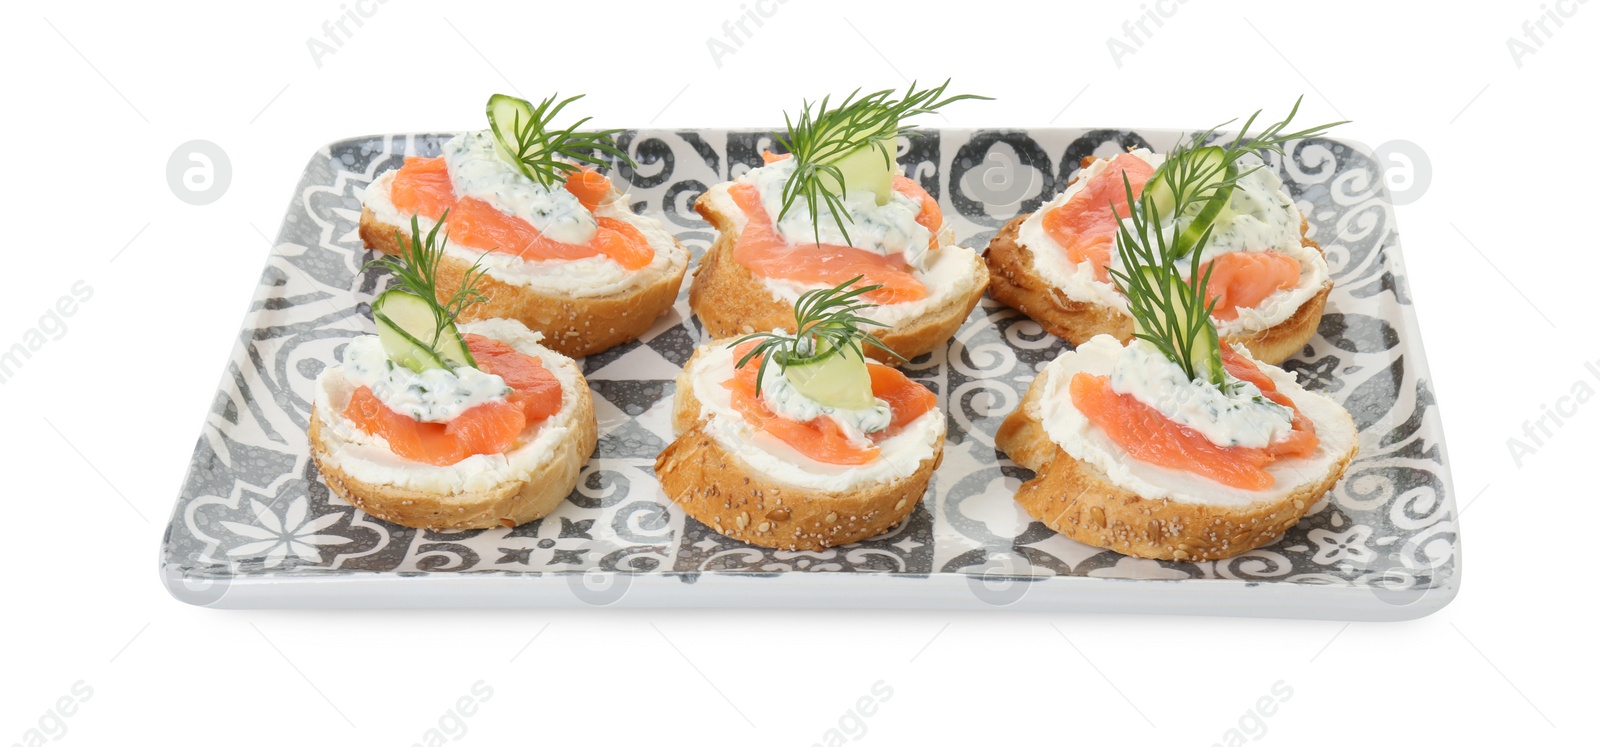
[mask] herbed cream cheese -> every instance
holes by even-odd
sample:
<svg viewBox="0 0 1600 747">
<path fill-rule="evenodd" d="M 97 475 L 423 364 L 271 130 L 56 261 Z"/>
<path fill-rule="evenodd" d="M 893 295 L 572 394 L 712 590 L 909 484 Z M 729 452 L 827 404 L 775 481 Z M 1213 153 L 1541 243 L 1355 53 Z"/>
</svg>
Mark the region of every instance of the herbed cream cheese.
<svg viewBox="0 0 1600 747">
<path fill-rule="evenodd" d="M 596 220 L 575 196 L 559 180 L 547 186 L 529 178 L 498 154 L 495 139 L 490 130 L 461 133 L 441 146 L 456 197 L 475 198 L 488 203 L 501 212 L 529 223 L 550 239 L 564 243 L 581 245 L 589 242 L 598 228 Z"/>
<path fill-rule="evenodd" d="M 1201 265 L 1225 253 L 1277 251 L 1289 255 L 1301 265 L 1301 275 L 1296 285 L 1273 293 L 1254 308 L 1240 309 L 1236 320 L 1215 320 L 1220 335 L 1235 336 L 1258 332 L 1284 322 L 1321 290 L 1330 277 L 1326 261 L 1318 250 L 1304 246 L 1301 237 L 1302 214 L 1284 189 L 1278 174 L 1253 155 L 1245 155 L 1237 164 L 1243 176 L 1234 189 L 1226 217 L 1214 226 L 1210 240 L 1201 255 Z M 1017 242 L 1030 250 L 1034 271 L 1072 300 L 1095 303 L 1127 312 L 1127 301 L 1112 283 L 1098 280 L 1091 263 L 1070 263 L 1063 248 L 1043 229 L 1043 215 L 1073 199 L 1088 181 L 1110 166 L 1110 159 L 1099 159 L 1080 171 L 1075 182 L 1024 220 L 1018 231 Z M 1166 161 L 1166 155 L 1140 148 L 1129 152 L 1157 169 Z M 1174 234 L 1173 221 L 1169 218 L 1160 229 L 1168 238 Z M 1112 249 L 1111 268 L 1125 269 L 1117 252 Z M 1179 229 L 1192 223 L 1191 215 L 1177 218 Z M 1181 260 L 1178 269 L 1187 278 L 1190 261 Z M 1132 231 L 1132 222 L 1126 219 L 1123 223 Z"/>
<path fill-rule="evenodd" d="M 795 170 L 795 159 L 787 158 L 749 171 L 738 180 L 757 186 L 763 206 L 780 234 L 792 244 L 847 245 L 884 255 L 902 254 L 907 264 L 921 270 L 930 244 L 931 232 L 915 220 L 923 208 L 920 201 L 892 190 L 887 204 L 878 205 L 874 193 L 864 190 L 847 191 L 841 201 L 846 215 L 841 217 L 848 232 L 848 240 L 838 224 L 833 207 L 825 203 L 818 206 L 818 219 L 814 227 L 805 196 L 796 197 L 787 214 L 782 217 L 784 188 Z"/>
<path fill-rule="evenodd" d="M 866 434 L 878 432 L 889 426 L 892 421 L 892 410 L 885 400 L 874 398 L 874 405 L 866 408 L 852 409 L 831 407 L 815 400 L 799 391 L 776 364 L 769 364 L 761 377 L 761 397 L 773 412 L 788 419 L 804 422 L 820 417 L 830 417 L 856 444 L 865 445 L 871 443 Z M 783 334 L 783 330 L 773 330 L 778 334 Z M 753 360 L 749 365 L 757 365 Z"/>
<path fill-rule="evenodd" d="M 611 199 L 600 204 L 592 214 L 597 217 L 609 217 L 629 223 L 643 235 L 654 251 L 651 263 L 636 271 L 629 271 L 611 258 L 601 255 L 569 260 L 527 260 L 509 253 L 464 247 L 453 242 L 446 242 L 445 254 L 469 264 L 477 261 L 493 280 L 539 292 L 578 298 L 589 298 L 625 293 L 655 281 L 665 274 L 677 272 L 688 263 L 688 254 L 656 219 L 632 213 L 624 199 Z M 400 227 L 409 232 L 413 215 L 401 213 L 393 204 L 391 192 L 396 171 L 388 171 L 375 178 L 364 190 L 363 203 L 379 222 Z M 418 215 L 419 229 L 426 235 L 437 223 Z"/>
<path fill-rule="evenodd" d="M 1302 485 L 1326 474 L 1356 443 L 1358 435 L 1351 417 L 1335 401 L 1301 388 L 1293 375 L 1273 365 L 1257 365 L 1314 425 L 1319 442 L 1314 454 L 1301 458 L 1279 459 L 1264 469 L 1276 480 L 1272 488 L 1254 491 L 1230 487 L 1193 473 L 1158 466 L 1131 458 L 1071 404 L 1070 382 L 1077 372 L 1111 376 L 1114 372 L 1124 346 L 1109 335 L 1099 335 L 1072 351 L 1063 352 L 1040 373 L 1040 398 L 1029 405 L 1031 415 L 1041 422 L 1048 437 L 1071 456 L 1100 470 L 1111 483 L 1148 499 L 1168 499 L 1185 503 L 1237 506 L 1284 497 Z M 1234 349 L 1249 356 L 1241 346 Z"/>
<path fill-rule="evenodd" d="M 529 426 L 511 449 L 503 453 L 474 455 L 452 465 L 438 466 L 403 459 L 392 452 L 385 439 L 365 433 L 341 415 L 356 387 L 342 366 L 331 367 L 318 378 L 313 396 L 316 409 L 326 426 L 323 433 L 330 446 L 331 459 L 345 472 L 360 481 L 431 492 L 461 493 L 484 490 L 513 479 L 522 479 L 554 455 L 556 448 L 570 437 L 574 427 L 582 376 L 573 360 L 540 346 L 541 335 L 512 320 L 493 319 L 462 325 L 461 330 L 500 340 L 528 355 L 536 357 L 555 375 L 562 388 L 561 410 L 543 422 Z"/>
<path fill-rule="evenodd" d="M 733 374 L 735 360 L 732 349 L 721 343 L 701 347 L 684 373 L 701 407 L 701 416 L 709 421 L 703 428 L 721 447 L 737 457 L 749 468 L 776 480 L 799 487 L 830 492 L 844 492 L 863 486 L 897 481 L 914 473 L 922 461 L 931 457 L 942 441 L 945 431 L 945 418 L 936 407 L 908 424 L 899 432 L 878 442 L 879 458 L 870 464 L 855 466 L 830 464 L 814 460 L 746 422 L 732 406 L 730 393 L 724 384 Z"/>
<path fill-rule="evenodd" d="M 453 369 L 436 368 L 417 372 L 395 363 L 389 358 L 377 336 L 370 335 L 352 339 L 344 348 L 343 363 L 345 378 L 356 387 L 366 386 L 390 409 L 418 421 L 444 423 L 481 404 L 505 400 L 512 390 L 500 376 L 467 366 L 459 366 Z"/>
<path fill-rule="evenodd" d="M 1192 381 L 1179 365 L 1166 357 L 1152 343 L 1134 338 L 1119 353 L 1110 377 L 1111 389 L 1121 394 L 1126 394 L 1155 409 L 1170 420 L 1196 431 L 1217 446 L 1262 448 L 1288 437 L 1292 428 L 1293 410 L 1268 399 L 1256 385 L 1227 376 L 1226 391 L 1207 381 Z"/>
</svg>

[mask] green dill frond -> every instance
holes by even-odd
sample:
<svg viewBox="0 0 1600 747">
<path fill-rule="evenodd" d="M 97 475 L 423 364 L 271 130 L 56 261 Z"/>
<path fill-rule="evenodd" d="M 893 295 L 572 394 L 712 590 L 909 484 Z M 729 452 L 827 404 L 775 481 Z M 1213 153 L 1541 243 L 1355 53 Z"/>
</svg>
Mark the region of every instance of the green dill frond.
<svg viewBox="0 0 1600 747">
<path fill-rule="evenodd" d="M 486 270 L 480 267 L 482 257 L 465 272 L 457 290 L 443 302 L 439 300 L 437 273 L 448 239 L 448 232 L 440 233 L 448 218 L 447 209 L 426 236 L 420 231 L 419 218 L 413 214 L 409 239 L 397 228 L 396 238 L 401 250 L 398 257 L 385 255 L 365 263 L 363 270 L 374 267 L 388 270 L 392 275 L 394 288 L 424 299 L 434 312 L 435 329 L 430 339 L 421 341 L 433 352 L 446 359 L 439 347 L 445 330 L 453 325 L 466 308 L 488 300 L 475 286 L 484 277 Z M 477 367 L 469 351 L 462 348 L 468 363 Z"/>
<path fill-rule="evenodd" d="M 879 289 L 879 285 L 852 287 L 864 278 L 857 276 L 835 287 L 809 291 L 801 295 L 795 303 L 795 333 L 756 332 L 728 343 L 730 348 L 752 340 L 760 340 L 759 344 L 737 362 L 736 368 L 741 368 L 758 355 L 761 359 L 757 374 L 757 395 L 768 364 L 775 360 L 782 371 L 792 363 L 811 363 L 831 355 L 853 354 L 858 358 L 864 358 L 863 342 L 905 360 L 864 329 L 862 325 L 889 326 L 861 316 L 857 312 L 876 305 L 860 300 L 863 294 Z"/>
<path fill-rule="evenodd" d="M 1174 197 L 1171 251 L 1175 257 L 1181 257 L 1197 249 L 1196 235 L 1184 236 L 1179 233 L 1176 217 L 1188 215 L 1219 192 L 1231 193 L 1239 181 L 1263 166 L 1240 171 L 1236 163 L 1246 155 L 1266 151 L 1282 154 L 1283 144 L 1321 134 L 1348 121 L 1332 122 L 1288 133 L 1284 132 L 1295 117 L 1304 96 L 1297 98 L 1287 116 L 1253 135 L 1248 132 L 1261 114 L 1261 109 L 1250 115 L 1232 140 L 1217 144 L 1211 144 L 1219 129 L 1237 120 L 1231 120 L 1192 135 L 1169 152 L 1165 161 L 1149 183 L 1164 185 Z M 1205 147 L 1216 147 L 1222 152 L 1219 160 L 1188 157 Z"/>
<path fill-rule="evenodd" d="M 949 79 L 937 87 L 921 90 L 912 82 L 902 98 L 894 98 L 895 90 L 889 89 L 861 95 L 858 88 L 834 107 L 826 96 L 814 108 L 811 102 L 804 102 L 798 120 L 785 113 L 786 133 L 773 135 L 793 157 L 795 170 L 784 186 L 779 220 L 785 217 L 799 199 L 804 198 L 814 229 L 814 237 L 820 243 L 820 205 L 828 206 L 836 224 L 848 242 L 847 215 L 842 202 L 845 193 L 844 176 L 834 161 L 863 146 L 875 148 L 881 155 L 887 167 L 892 168 L 893 156 L 887 141 L 912 130 L 905 121 L 914 116 L 933 112 L 953 102 L 966 99 L 986 100 L 990 97 L 967 94 L 944 97 Z"/>
<path fill-rule="evenodd" d="M 566 174 L 577 170 L 582 163 L 601 167 L 609 165 L 602 154 L 633 167 L 635 162 L 615 144 L 614 135 L 623 131 L 616 129 L 582 132 L 578 130 L 592 119 L 585 116 L 564 129 L 552 129 L 552 123 L 566 106 L 584 96 L 580 94 L 558 101 L 556 93 L 535 106 L 522 99 L 499 94 L 490 98 L 489 115 L 491 129 L 504 155 L 527 177 L 547 187 L 565 178 Z M 494 106 L 497 97 L 517 104 L 509 122 L 496 121 Z"/>
<path fill-rule="evenodd" d="M 1215 303 L 1204 301 L 1211 272 L 1210 264 L 1202 270 L 1199 263 L 1200 251 L 1191 253 L 1189 278 L 1179 273 L 1161 230 L 1151 231 L 1147 216 L 1154 212 L 1153 203 L 1148 196 L 1133 200 L 1131 186 L 1124 175 L 1125 186 L 1133 209 L 1127 223 L 1119 223 L 1116 248 L 1125 270 L 1109 268 L 1111 276 L 1128 301 L 1129 311 L 1135 322 L 1135 337 L 1149 342 L 1165 357 L 1178 364 L 1191 380 L 1207 380 L 1220 387 L 1225 386 L 1219 340 L 1210 315 Z M 1200 242 L 1201 247 L 1209 240 L 1211 231 L 1207 228 Z M 1147 239 L 1153 234 L 1156 239 L 1154 245 Z"/>
<path fill-rule="evenodd" d="M 1229 385 L 1221 360 L 1220 340 L 1211 316 L 1216 301 L 1206 302 L 1212 266 L 1199 261 L 1215 227 L 1210 222 L 1184 227 L 1178 218 L 1198 215 L 1212 199 L 1227 200 L 1240 179 L 1255 170 L 1240 172 L 1236 164 L 1246 154 L 1264 150 L 1281 153 L 1285 143 L 1317 135 L 1345 122 L 1337 122 L 1285 133 L 1302 100 L 1298 98 L 1286 117 L 1251 136 L 1248 132 L 1261 113 L 1252 114 L 1232 141 L 1219 146 L 1208 145 L 1221 125 L 1196 134 L 1173 149 L 1137 199 L 1125 173 L 1123 178 L 1129 216 L 1117 225 L 1116 250 L 1124 268 L 1110 271 L 1116 286 L 1127 298 L 1137 337 L 1150 343 L 1194 380 L 1205 380 L 1223 389 Z M 1152 196 L 1154 186 L 1164 187 L 1173 205 L 1160 210 Z M 1194 157 L 1202 148 L 1219 148 L 1219 157 Z M 1179 260 L 1188 257 L 1188 273 L 1179 272 Z M 1163 230 L 1162 221 L 1167 216 L 1173 217 L 1170 230 Z"/>
</svg>

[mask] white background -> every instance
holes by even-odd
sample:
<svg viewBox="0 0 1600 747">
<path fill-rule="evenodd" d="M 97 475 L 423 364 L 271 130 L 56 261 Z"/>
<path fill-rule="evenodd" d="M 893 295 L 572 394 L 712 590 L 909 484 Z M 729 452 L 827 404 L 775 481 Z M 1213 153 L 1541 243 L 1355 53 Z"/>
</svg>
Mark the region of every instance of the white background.
<svg viewBox="0 0 1600 747">
<path fill-rule="evenodd" d="M 4 383 L 5 529 L 0 745 L 22 741 L 43 717 L 63 743 L 126 743 L 135 732 L 160 744 L 415 743 L 480 679 L 494 694 L 466 719 L 462 741 L 817 744 L 879 679 L 893 692 L 853 735 L 870 744 L 1032 741 L 1173 745 L 1219 743 L 1279 680 L 1294 693 L 1271 716 L 1244 721 L 1263 744 L 1576 742 L 1594 726 L 1591 553 L 1600 403 L 1587 402 L 1519 465 L 1506 442 L 1576 387 L 1599 389 L 1596 289 L 1594 85 L 1600 4 L 1559 3 L 1574 14 L 1517 63 L 1506 45 L 1545 6 L 1533 0 L 1476 4 L 1187 2 L 1119 66 L 1105 44 L 1145 3 L 1017 6 L 1002 2 L 876 5 L 791 0 L 719 67 L 706 46 L 742 3 L 386 3 L 318 66 L 307 46 L 345 6 L 323 2 L 39 5 L 9 18 L 3 60 L 6 230 L 0 349 L 20 340 L 78 280 L 94 290 L 61 334 Z M 1354 119 L 1337 134 L 1373 145 L 1401 139 L 1422 147 L 1431 162 L 1431 186 L 1397 213 L 1464 517 L 1463 591 L 1449 607 L 1423 620 L 1391 624 L 993 612 L 659 611 L 218 612 L 175 603 L 157 582 L 155 553 L 222 367 L 292 189 L 307 158 L 326 141 L 367 133 L 480 128 L 483 99 L 492 91 L 588 93 L 582 107 L 604 126 L 768 126 L 804 97 L 947 78 L 997 100 L 951 107 L 950 126 L 1097 125 L 1194 128 L 1307 95 L 1303 122 Z M 196 137 L 218 143 L 232 160 L 233 180 L 220 201 L 197 208 L 175 198 L 164 171 L 174 148 Z M 94 693 L 59 725 L 45 713 L 80 680 Z"/>
</svg>

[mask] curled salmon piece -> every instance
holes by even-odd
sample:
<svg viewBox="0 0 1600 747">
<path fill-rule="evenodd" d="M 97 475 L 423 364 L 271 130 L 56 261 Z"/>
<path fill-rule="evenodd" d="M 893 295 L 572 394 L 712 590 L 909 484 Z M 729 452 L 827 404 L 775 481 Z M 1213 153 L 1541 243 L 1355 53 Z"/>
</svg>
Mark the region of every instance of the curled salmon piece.
<svg viewBox="0 0 1600 747">
<path fill-rule="evenodd" d="M 810 458 L 828 464 L 858 466 L 871 463 L 879 457 L 877 445 L 864 445 L 854 440 L 831 417 L 820 417 L 804 422 L 787 419 L 773 412 L 756 390 L 760 356 L 735 370 L 733 377 L 723 384 L 730 392 L 731 405 L 752 427 L 765 432 Z M 892 436 L 936 406 L 937 398 L 932 392 L 892 367 L 868 364 L 874 396 L 886 401 L 891 409 L 891 423 L 888 428 L 868 436 L 869 440 L 876 442 Z M 741 360 L 756 345 L 752 342 L 737 347 L 733 359 Z"/>
<path fill-rule="evenodd" d="M 513 254 L 530 261 L 581 259 L 596 256 L 606 256 L 631 271 L 646 267 L 654 258 L 655 251 L 641 232 L 627 221 L 596 216 L 598 227 L 593 237 L 585 244 L 571 244 L 550 239 L 531 223 L 499 211 L 486 202 L 473 198 L 456 198 L 444 158 L 408 158 L 395 177 L 391 191 L 391 200 L 400 212 L 416 214 L 437 221 L 449 210 L 446 226 L 451 241 L 463 247 Z M 567 175 L 566 187 L 591 213 L 609 193 L 610 185 L 603 176 L 589 169 L 580 169 Z"/>
<path fill-rule="evenodd" d="M 463 337 L 479 369 L 501 377 L 513 391 L 508 399 L 520 405 L 529 424 L 537 424 L 559 412 L 562 405 L 562 387 L 555 374 L 544 366 L 541 359 L 525 354 L 502 341 L 466 332 Z"/>
<path fill-rule="evenodd" d="M 1311 456 L 1319 443 L 1313 425 L 1252 361 L 1225 347 L 1222 362 L 1231 375 L 1257 385 L 1270 400 L 1294 409 L 1292 430 L 1288 437 L 1263 448 L 1220 447 L 1195 430 L 1179 424 L 1134 397 L 1114 391 L 1107 376 L 1079 372 L 1073 376 L 1069 388 L 1073 406 L 1131 458 L 1152 464 L 1203 476 L 1228 486 L 1246 490 L 1263 490 L 1273 487 L 1276 479 L 1265 469 L 1279 459 Z"/>
<path fill-rule="evenodd" d="M 503 342 L 472 334 L 463 334 L 464 340 L 482 370 L 502 377 L 513 390 L 507 400 L 484 403 L 471 408 L 446 423 L 421 422 L 389 408 L 367 387 L 358 387 L 342 414 L 363 431 L 386 439 L 393 454 L 409 460 L 440 466 L 452 465 L 474 455 L 502 453 L 512 446 L 527 427 L 540 423 L 560 411 L 562 392 L 559 380 L 537 358 L 524 354 Z"/>
<path fill-rule="evenodd" d="M 586 167 L 581 167 L 569 173 L 565 181 L 565 188 L 579 199 L 580 203 L 592 213 L 611 194 L 612 188 L 608 179 L 593 169 Z"/>
<path fill-rule="evenodd" d="M 407 157 L 392 182 L 390 196 L 392 204 L 403 214 L 417 214 L 435 221 L 447 210 L 455 206 L 456 198 L 445 160 L 441 158 L 429 158 Z"/>
</svg>

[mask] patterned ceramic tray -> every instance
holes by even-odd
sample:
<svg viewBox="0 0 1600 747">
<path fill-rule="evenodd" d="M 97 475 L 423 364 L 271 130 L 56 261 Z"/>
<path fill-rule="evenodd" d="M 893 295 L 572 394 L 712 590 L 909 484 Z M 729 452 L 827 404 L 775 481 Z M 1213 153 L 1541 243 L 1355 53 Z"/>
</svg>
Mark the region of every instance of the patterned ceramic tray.
<svg viewBox="0 0 1600 747">
<path fill-rule="evenodd" d="M 559 605 L 988 607 L 1380 619 L 1420 617 L 1447 604 L 1459 584 L 1459 538 L 1442 434 L 1408 294 L 1390 200 L 1367 149 L 1322 138 L 1295 144 L 1286 158 L 1271 158 L 1325 248 L 1336 285 L 1316 338 L 1285 367 L 1348 407 L 1361 430 L 1361 451 L 1344 480 L 1278 543 L 1227 561 L 1184 563 L 1134 559 L 1067 540 L 1027 517 L 1010 496 L 1029 473 L 995 451 L 992 435 L 1040 367 L 1066 347 L 1028 320 L 985 299 L 946 348 L 910 363 L 908 373 L 937 392 L 950 426 L 944 460 L 926 499 L 907 522 L 884 537 L 822 552 L 778 552 L 728 540 L 675 509 L 652 477 L 653 459 L 669 439 L 673 378 L 703 336 L 683 297 L 643 340 L 583 360 L 600 424 L 599 446 L 570 499 L 548 518 L 513 529 L 430 533 L 381 522 L 332 497 L 309 459 L 305 435 L 313 382 L 353 336 L 372 332 L 368 303 L 385 278 L 368 271 L 356 228 L 364 185 L 408 155 L 435 155 L 441 135 L 366 137 L 335 143 L 312 157 L 295 195 L 203 429 L 160 552 L 166 586 L 184 602 L 220 606 L 554 606 Z M 1146 145 L 1162 151 L 1178 140 L 1177 132 L 1055 129 L 1030 130 L 927 130 L 902 141 L 898 161 L 940 201 L 962 244 L 980 248 L 1008 218 L 1035 209 L 1063 186 L 1083 156 Z M 626 132 L 621 142 L 639 166 L 617 169 L 636 210 L 660 217 L 698 257 L 713 235 L 690 206 L 708 186 L 745 172 L 773 142 L 765 131 L 646 131 Z"/>
</svg>

